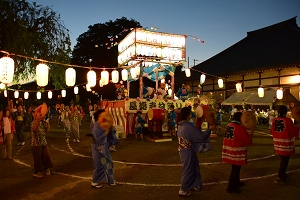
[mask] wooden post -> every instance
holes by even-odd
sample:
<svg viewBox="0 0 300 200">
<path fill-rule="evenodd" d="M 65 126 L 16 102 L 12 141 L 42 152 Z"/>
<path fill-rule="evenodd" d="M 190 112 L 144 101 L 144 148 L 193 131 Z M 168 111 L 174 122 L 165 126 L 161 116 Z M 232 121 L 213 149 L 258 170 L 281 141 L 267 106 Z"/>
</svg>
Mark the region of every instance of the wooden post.
<svg viewBox="0 0 300 200">
<path fill-rule="evenodd" d="M 172 94 L 171 99 L 175 99 L 174 98 L 175 91 L 174 93 L 175 87 L 175 79 L 174 74 L 172 77 L 171 75 L 171 80 Z"/>
<path fill-rule="evenodd" d="M 139 90 L 139 95 L 142 100 L 143 96 L 143 78 L 141 75 L 139 78 L 139 86 L 140 92 Z"/>
<path fill-rule="evenodd" d="M 130 89 L 130 83 L 128 79 L 127 82 L 127 89 L 128 95 L 127 93 L 129 99 L 130 95 L 129 96 Z"/>
<path fill-rule="evenodd" d="M 159 90 L 158 89 L 158 71 L 156 71 L 156 86 L 155 91 Z"/>
</svg>

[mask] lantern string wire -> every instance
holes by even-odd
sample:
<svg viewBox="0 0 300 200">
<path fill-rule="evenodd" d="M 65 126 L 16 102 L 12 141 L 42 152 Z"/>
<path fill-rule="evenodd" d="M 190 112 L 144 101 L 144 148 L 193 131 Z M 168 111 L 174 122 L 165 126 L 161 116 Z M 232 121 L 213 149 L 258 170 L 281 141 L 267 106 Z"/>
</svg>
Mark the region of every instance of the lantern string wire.
<svg viewBox="0 0 300 200">
<path fill-rule="evenodd" d="M 0 52 L 4 54 L 4 56 L 14 56 L 37 61 L 45 63 L 47 63 L 65 66 L 70 67 L 78 68 L 93 69 L 98 69 L 103 70 L 107 69 L 116 70 L 121 69 L 129 66 L 118 67 L 120 68 L 102 67 L 83 66 L 79 65 L 67 64 L 54 61 L 50 61 L 43 59 L 26 56 L 9 52 L 8 51 L 0 50 Z M 222 77 L 210 74 L 193 68 L 188 68 L 190 69 L 197 72 L 213 77 L 223 79 Z M 46 91 L 53 91 L 66 89 L 70 87 L 64 87 L 66 88 L 59 89 L 55 89 L 43 90 Z M 226 78 L 226 80 L 235 82 L 239 83 L 242 81 L 233 80 Z M 72 86 L 71 87 L 86 85 L 88 83 L 81 83 L 83 84 L 79 84 Z M 38 92 L 35 90 L 24 90 L 24 92 Z M 6 88 L 6 90 L 19 91 L 23 91 L 21 90 Z M 141 61 L 136 64 L 137 65 L 141 63 L 143 62 Z M 99 78 L 95 80 L 98 81 L 102 78 Z M 262 85 L 261 86 L 262 88 Z"/>
</svg>

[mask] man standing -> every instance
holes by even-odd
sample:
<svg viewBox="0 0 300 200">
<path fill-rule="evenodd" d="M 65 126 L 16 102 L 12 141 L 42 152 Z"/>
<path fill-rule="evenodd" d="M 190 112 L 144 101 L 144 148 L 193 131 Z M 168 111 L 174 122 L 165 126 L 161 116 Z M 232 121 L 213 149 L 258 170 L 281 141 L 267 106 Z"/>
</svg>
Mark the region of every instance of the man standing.
<svg viewBox="0 0 300 200">
<path fill-rule="evenodd" d="M 272 136 L 273 134 L 273 139 L 275 152 L 281 157 L 280 166 L 278 173 L 275 183 L 277 183 L 284 184 L 287 178 L 286 172 L 288 165 L 290 157 L 290 156 L 295 154 L 295 149 L 294 138 L 298 138 L 299 136 L 299 127 L 298 127 L 294 125 L 292 120 L 291 119 L 286 117 L 287 113 L 288 110 L 286 106 L 282 105 L 281 105 L 278 110 L 278 117 L 274 119 L 272 124 L 271 131 Z"/>
</svg>

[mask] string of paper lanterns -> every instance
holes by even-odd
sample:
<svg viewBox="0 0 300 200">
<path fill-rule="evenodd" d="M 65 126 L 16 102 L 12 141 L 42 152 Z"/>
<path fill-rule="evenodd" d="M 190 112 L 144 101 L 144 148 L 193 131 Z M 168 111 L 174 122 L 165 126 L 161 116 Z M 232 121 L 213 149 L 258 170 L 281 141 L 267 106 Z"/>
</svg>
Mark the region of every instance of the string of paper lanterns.
<svg viewBox="0 0 300 200">
<path fill-rule="evenodd" d="M 36 81 L 38 86 L 44 87 L 48 84 L 49 68 L 45 63 L 46 62 L 54 64 L 67 65 L 55 62 L 48 61 L 10 53 L 0 50 L 0 52 L 7 54 L 0 59 L 0 89 L 5 89 L 5 84 L 9 84 L 13 81 L 14 71 L 14 60 L 7 55 L 12 55 L 13 55 L 34 60 L 42 61 L 42 63 L 38 64 L 36 68 Z M 88 68 L 83 66 L 71 65 L 73 66 L 68 65 L 69 67 L 66 71 L 65 75 L 66 77 L 66 85 L 69 87 L 73 87 L 76 82 L 76 70 L 72 67 Z M 96 72 L 91 69 L 90 66 L 90 70 L 87 74 L 87 81 L 86 90 L 91 92 L 91 87 L 94 87 L 96 84 Z M 109 80 L 109 72 L 105 70 L 105 68 L 97 68 L 99 69 L 103 69 L 101 73 L 101 78 L 99 82 L 100 87 L 108 84 Z M 140 75 L 141 70 L 140 66 L 136 66 L 129 69 L 132 80 L 133 79 Z M 111 79 L 112 83 L 117 83 L 119 80 L 119 73 L 114 67 L 111 75 Z M 121 72 L 121 77 L 123 81 L 128 81 L 128 70 L 124 68 Z M 279 88 L 276 92 L 277 99 L 283 99 L 283 89 Z M 260 86 L 258 89 L 258 96 L 262 98 L 264 95 L 264 89 Z M 200 80 L 200 84 L 204 84 L 206 76 L 205 73 L 201 72 Z M 187 77 L 191 77 L 191 68 L 185 68 L 185 73 Z M 242 92 L 242 84 L 237 82 L 236 86 L 237 92 Z M 219 77 L 218 82 L 218 86 L 223 89 L 223 79 Z M 24 99 L 28 99 L 30 93 L 26 91 L 24 94 Z M 64 88 L 61 92 L 62 97 L 66 97 L 66 91 Z M 17 89 L 14 93 L 14 97 L 17 98 L 19 97 L 19 92 Z M 41 93 L 39 90 L 37 93 L 37 99 L 41 99 Z M 52 97 L 52 91 L 48 91 L 48 98 L 51 99 Z M 74 94 L 78 94 L 78 88 L 77 85 L 74 89 Z M 7 97 L 7 90 L 4 90 L 4 96 Z M 194 69 L 192 70 L 199 71 Z"/>
<path fill-rule="evenodd" d="M 191 68 L 187 68 L 186 66 L 185 71 L 185 73 L 187 77 L 189 77 L 191 76 L 191 72 L 190 69 L 191 69 L 198 72 L 202 73 L 200 77 L 200 84 L 203 84 L 205 81 L 206 75 L 204 75 L 208 73 L 205 73 L 198 70 Z M 281 99 L 283 98 L 283 88 L 281 87 L 277 89 L 276 94 L 276 98 L 280 100 Z M 263 98 L 264 96 L 264 88 L 261 86 L 260 86 L 257 93 L 260 98 Z M 236 82 L 236 88 L 237 92 L 242 92 L 242 83 L 238 82 L 237 84 Z M 223 80 L 222 78 L 218 78 L 218 84 L 219 88 L 223 88 L 224 85 Z M 208 75 L 215 77 L 217 77 L 213 75 L 209 74 Z"/>
</svg>

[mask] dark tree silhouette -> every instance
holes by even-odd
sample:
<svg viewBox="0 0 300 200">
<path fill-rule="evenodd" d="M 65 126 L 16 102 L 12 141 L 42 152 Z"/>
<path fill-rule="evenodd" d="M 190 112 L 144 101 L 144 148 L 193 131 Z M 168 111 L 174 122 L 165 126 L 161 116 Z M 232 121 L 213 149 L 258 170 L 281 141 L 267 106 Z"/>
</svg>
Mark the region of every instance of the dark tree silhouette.
<svg viewBox="0 0 300 200">
<path fill-rule="evenodd" d="M 70 62 L 71 48 L 70 49 L 71 44 L 69 35 L 69 31 L 64 25 L 59 16 L 48 6 L 44 7 L 35 3 L 29 3 L 25 0 L 0 0 L 0 49 L 11 53 L 18 54 L 33 58 L 39 58 L 50 61 L 67 64 Z M 15 61 L 16 66 L 14 79 L 17 83 L 19 79 L 28 77 L 31 74 L 35 74 L 36 65 L 40 62 L 34 60 L 17 57 L 12 57 Z M 64 73 L 65 69 L 62 65 L 48 64 L 50 68 L 50 79 L 52 83 L 57 89 L 65 87 L 65 82 Z"/>
</svg>

